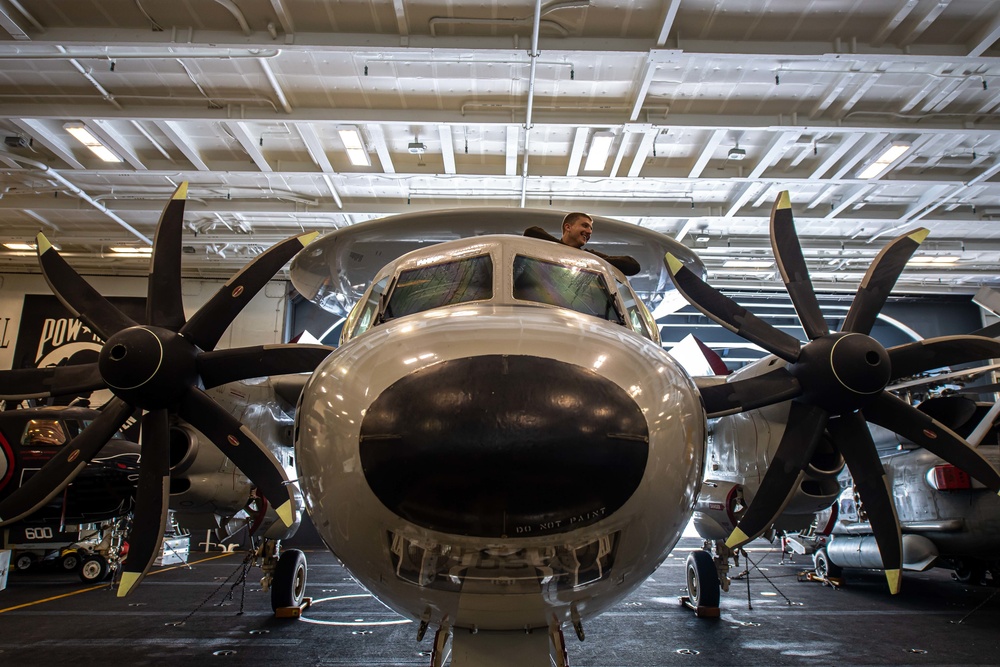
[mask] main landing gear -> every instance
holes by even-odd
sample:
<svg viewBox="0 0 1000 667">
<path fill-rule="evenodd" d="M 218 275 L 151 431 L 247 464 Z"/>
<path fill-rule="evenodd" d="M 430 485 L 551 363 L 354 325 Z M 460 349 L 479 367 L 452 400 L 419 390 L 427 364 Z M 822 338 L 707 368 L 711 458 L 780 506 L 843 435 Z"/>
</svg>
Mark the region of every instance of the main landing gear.
<svg viewBox="0 0 1000 667">
<path fill-rule="evenodd" d="M 261 583 L 263 590 L 270 590 L 272 609 L 278 618 L 298 618 L 304 608 L 309 606 L 311 599 L 305 597 L 305 589 L 307 578 L 307 563 L 305 555 L 301 550 L 295 549 L 280 550 L 276 540 L 265 539 L 258 551 L 258 556 L 261 560 L 261 567 L 264 573 Z"/>
</svg>

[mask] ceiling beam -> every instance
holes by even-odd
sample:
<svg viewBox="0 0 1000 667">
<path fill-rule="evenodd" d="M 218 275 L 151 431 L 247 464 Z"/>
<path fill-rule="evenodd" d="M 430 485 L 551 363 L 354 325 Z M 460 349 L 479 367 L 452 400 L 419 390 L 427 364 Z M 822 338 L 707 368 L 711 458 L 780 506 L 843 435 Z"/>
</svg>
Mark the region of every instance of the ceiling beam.
<svg viewBox="0 0 1000 667">
<path fill-rule="evenodd" d="M 380 161 L 383 172 L 387 174 L 392 174 L 396 172 L 386 140 L 384 133 L 381 127 L 377 125 L 372 125 L 368 124 L 366 128 L 368 136 L 373 144 Z"/>
<path fill-rule="evenodd" d="M 62 141 L 62 137 L 58 137 L 48 129 L 46 125 L 39 120 L 28 118 L 15 118 L 9 121 L 32 138 L 40 143 L 73 169 L 84 170 L 84 165 L 80 163 Z"/>
<path fill-rule="evenodd" d="M 312 160 L 323 173 L 327 174 L 334 173 L 334 169 L 326 153 L 318 134 L 313 125 L 302 123 L 295 125 L 301 137 Z"/>
<path fill-rule="evenodd" d="M 514 177 L 517 173 L 517 163 L 519 152 L 520 130 L 520 126 L 512 125 L 508 125 L 506 129 L 505 170 L 505 175 Z M 576 132 L 584 131 L 586 134 L 586 128 L 579 128 Z M 577 165 L 577 174 L 579 167 L 579 162 Z M 583 150 L 581 146 L 581 155 Z"/>
<path fill-rule="evenodd" d="M 161 121 L 154 121 L 156 125 L 184 155 L 193 166 L 200 171 L 210 171 L 209 167 L 202 159 L 200 154 L 196 148 L 192 145 L 178 122 L 167 120 Z"/>
<path fill-rule="evenodd" d="M 716 129 L 706 143 L 691 169 L 687 178 L 699 178 L 710 160 L 713 156 L 715 151 L 728 133 L 728 129 Z"/>
<path fill-rule="evenodd" d="M 783 132 L 777 134 L 772 138 L 763 155 L 748 175 L 748 178 L 755 179 L 763 175 L 764 171 L 772 166 L 775 162 L 780 161 L 789 145 L 798 139 L 801 134 L 800 132 Z"/>
<path fill-rule="evenodd" d="M 905 47 L 914 43 L 926 30 L 947 8 L 952 0 L 932 0 L 926 11 L 912 30 L 899 41 L 899 45 Z"/>
<path fill-rule="evenodd" d="M 5 2 L 0 1 L 0 26 L 13 40 L 20 41 L 30 41 L 30 37 L 25 30 L 20 24 L 20 17 L 15 15 L 15 9 Z"/>
<path fill-rule="evenodd" d="M 226 126 L 243 148 L 244 150 L 262 172 L 273 172 L 273 169 L 268 162 L 261 149 L 263 137 L 257 139 L 251 135 L 246 123 L 238 122 L 233 122 L 227 123 Z"/>
<path fill-rule="evenodd" d="M 451 126 L 447 125 L 439 125 L 438 128 L 441 144 L 444 167 L 444 173 L 451 175 L 456 174 L 456 165 L 454 151 L 454 141 Z"/>
<path fill-rule="evenodd" d="M 637 148 L 627 175 L 630 178 L 638 178 L 642 168 L 645 164 L 647 157 L 652 150 L 655 140 L 659 133 L 659 129 L 647 129 L 642 135 Z"/>
<path fill-rule="evenodd" d="M 675 21 L 681 2 L 681 0 L 669 0 L 669 4 L 667 5 L 657 38 L 657 46 L 660 47 L 664 46 Z"/>
<path fill-rule="evenodd" d="M 582 158 L 586 145 L 590 130 L 585 127 L 580 127 L 575 130 L 573 140 L 570 151 L 566 175 L 568 177 L 574 177 L 579 175 Z M 507 153 L 509 159 L 510 153 L 510 128 L 508 128 L 508 149 Z M 513 175 L 513 173 L 508 168 L 507 175 Z M 516 152 L 516 143 L 515 145 L 515 154 Z"/>
<path fill-rule="evenodd" d="M 112 127 L 109 121 L 91 120 L 85 120 L 84 123 L 91 132 L 109 148 L 136 169 L 144 172 L 147 168 L 124 138 Z"/>
<path fill-rule="evenodd" d="M 969 51 L 968 55 L 971 57 L 979 57 L 996 42 L 1000 37 L 1000 14 L 998 14 L 991 22 L 983 27 L 973 38 L 969 45 Z"/>
<path fill-rule="evenodd" d="M 919 3 L 919 0 L 903 0 L 892 16 L 885 22 L 876 34 L 872 41 L 872 46 L 879 46 L 883 45 L 890 35 L 899 25 L 916 7 Z"/>
</svg>

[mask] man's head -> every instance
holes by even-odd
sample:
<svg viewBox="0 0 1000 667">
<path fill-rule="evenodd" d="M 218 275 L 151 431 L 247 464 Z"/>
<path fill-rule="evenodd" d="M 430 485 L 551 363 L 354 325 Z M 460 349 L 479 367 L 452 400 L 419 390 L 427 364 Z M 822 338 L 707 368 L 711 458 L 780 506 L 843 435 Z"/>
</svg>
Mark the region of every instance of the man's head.
<svg viewBox="0 0 1000 667">
<path fill-rule="evenodd" d="M 573 212 L 566 215 L 562 224 L 562 243 L 577 248 L 582 248 L 589 240 L 593 231 L 593 219 L 588 215 L 581 212 Z"/>
</svg>

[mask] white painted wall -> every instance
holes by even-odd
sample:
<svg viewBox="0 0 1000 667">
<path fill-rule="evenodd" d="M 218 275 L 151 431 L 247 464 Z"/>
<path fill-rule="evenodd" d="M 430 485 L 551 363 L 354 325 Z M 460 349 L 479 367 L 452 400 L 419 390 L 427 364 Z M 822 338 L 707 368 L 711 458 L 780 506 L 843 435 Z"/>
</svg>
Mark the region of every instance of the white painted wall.
<svg viewBox="0 0 1000 667">
<path fill-rule="evenodd" d="M 282 342 L 287 285 L 286 281 L 272 281 L 261 290 L 224 334 L 217 349 L 276 343 Z M 0 274 L 0 369 L 10 369 L 19 328 L 24 294 L 52 294 L 49 287 L 42 275 Z M 86 280 L 101 294 L 107 296 L 145 296 L 146 278 L 86 276 Z M 224 281 L 186 280 L 181 284 L 186 315 L 191 315 L 224 285 Z"/>
</svg>

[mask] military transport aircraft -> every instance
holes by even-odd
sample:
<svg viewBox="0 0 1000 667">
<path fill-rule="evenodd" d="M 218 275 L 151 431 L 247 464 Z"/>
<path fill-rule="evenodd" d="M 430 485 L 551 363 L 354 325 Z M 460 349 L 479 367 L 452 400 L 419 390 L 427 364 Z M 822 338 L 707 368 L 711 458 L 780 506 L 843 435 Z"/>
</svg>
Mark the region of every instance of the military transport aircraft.
<svg viewBox="0 0 1000 667">
<path fill-rule="evenodd" d="M 719 416 L 776 405 L 772 432 L 782 432 L 775 457 L 754 462 L 766 473 L 738 527 L 737 541 L 766 530 L 790 496 L 803 492 L 802 471 L 814 457 L 828 416 L 832 447 L 844 455 L 858 478 L 873 481 L 863 494 L 877 515 L 885 505 L 884 481 L 871 462 L 857 407 L 909 437 L 937 441 L 936 448 L 998 491 L 1000 476 L 948 429 L 883 392 L 889 379 L 968 358 L 1000 356 L 1000 343 L 971 336 L 940 339 L 884 350 L 864 334 L 916 244 L 898 240 L 874 262 L 848 318 L 848 333 L 830 335 L 808 307 L 812 295 L 787 206 L 778 205 L 776 244 L 783 275 L 813 341 L 804 346 L 770 328 L 711 288 L 671 251 L 666 266 L 681 290 L 724 323 L 775 354 L 725 381 L 699 387 L 662 348 L 654 319 L 623 275 L 593 254 L 554 242 L 492 233 L 443 243 L 406 253 L 379 270 L 346 319 L 341 346 L 318 364 L 301 394 L 295 420 L 297 482 L 319 534 L 361 584 L 399 613 L 419 622 L 417 637 L 436 627 L 431 664 L 442 665 L 449 636 L 454 667 L 516 661 L 526 665 L 567 664 L 562 627 L 571 625 L 582 640 L 583 622 L 633 592 L 675 546 L 701 492 L 707 415 Z M 40 260 L 51 283 L 108 337 L 97 372 L 123 403 L 147 408 L 146 420 L 164 422 L 170 410 L 213 436 L 213 441 L 253 478 L 268 501 L 291 510 L 295 491 L 258 444 L 194 388 L 233 378 L 251 356 L 267 357 L 257 374 L 314 366 L 291 349 L 209 352 L 219 337 L 205 334 L 229 322 L 227 301 L 241 296 L 259 258 L 186 324 L 152 310 L 148 327 L 120 321 L 96 294 L 84 293 L 51 246 L 40 246 Z M 140 488 L 137 515 L 156 516 L 164 466 L 149 474 L 144 455 Z M 882 513 L 875 522 L 887 566 L 899 569 L 889 536 L 896 516 Z M 159 266 L 167 256 L 162 225 L 156 239 L 151 284 L 164 282 Z M 162 428 L 142 443 L 144 454 L 163 451 Z M 290 562 L 296 583 L 304 581 L 304 562 L 298 553 Z M 78 437 L 93 449 L 103 430 L 90 428 Z M 747 452 L 775 447 L 755 440 L 734 444 Z M 342 267 L 326 261 L 327 281 L 337 284 Z M 67 477 L 63 466 L 41 473 L 50 483 Z M 113 401 L 101 415 L 114 423 L 120 407 Z M 138 356 L 124 379 L 118 362 Z M 693 558 L 688 569 L 701 572 L 705 558 Z M 134 566 L 126 591 L 142 576 Z M 163 376 L 154 367 L 186 370 Z M 159 292 L 151 287 L 149 304 L 157 303 Z"/>
</svg>

